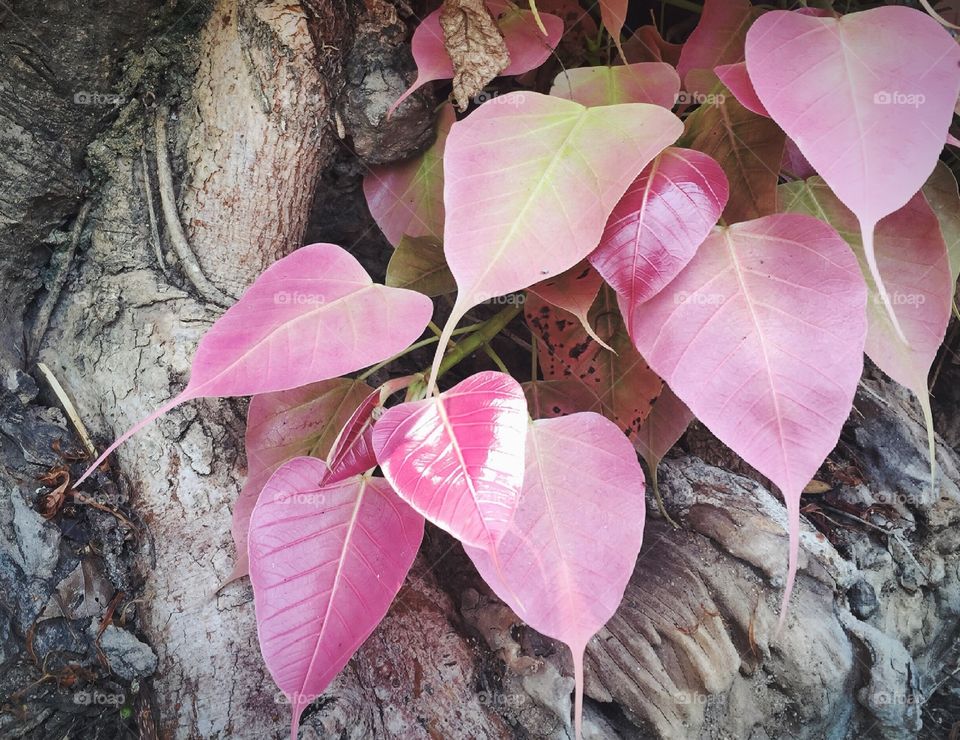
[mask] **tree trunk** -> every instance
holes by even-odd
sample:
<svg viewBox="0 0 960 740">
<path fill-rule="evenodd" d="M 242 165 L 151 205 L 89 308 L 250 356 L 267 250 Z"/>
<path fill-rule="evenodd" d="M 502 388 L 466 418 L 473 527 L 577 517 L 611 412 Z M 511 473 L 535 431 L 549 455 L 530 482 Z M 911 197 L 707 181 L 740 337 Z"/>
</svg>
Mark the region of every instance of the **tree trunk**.
<svg viewBox="0 0 960 740">
<path fill-rule="evenodd" d="M 83 682 L 119 684 L 142 732 L 168 737 L 281 737 L 290 719 L 257 649 L 250 587 L 244 580 L 217 591 L 233 564 L 229 509 L 244 479 L 243 401 L 194 401 L 174 411 L 120 448 L 109 476 L 98 474 L 83 491 L 110 512 L 69 503 L 48 523 L 34 510 L 37 475 L 60 462 L 54 449 L 78 448 L 55 395 L 32 388 L 37 359 L 50 368 L 101 445 L 183 388 L 199 336 L 265 267 L 309 239 L 337 242 L 358 254 L 376 276 L 388 252 L 364 207 L 358 181 L 367 165 L 407 157 L 432 137 L 429 96 L 386 123 L 383 113 L 412 79 L 407 24 L 416 20 L 401 0 L 218 1 L 208 6 L 138 0 L 128 3 L 90 2 L 81 14 L 64 3 L 16 4 L 0 20 L 0 215 L 0 283 L 6 295 L 0 345 L 4 392 L 0 534 L 3 660 L 1 735 L 53 736 L 78 723 L 65 704 Z M 681 453 L 662 464 L 661 486 L 679 531 L 652 517 L 623 607 L 587 649 L 585 737 L 914 737 L 930 708 L 924 705 L 953 656 L 960 602 L 958 438 L 940 442 L 937 494 L 928 489 L 924 431 L 908 395 L 868 373 L 841 442 L 821 473 L 832 491 L 808 499 L 802 568 L 790 615 L 779 635 L 775 624 L 786 561 L 785 509 L 760 479 L 699 427 L 688 433 Z M 522 627 L 481 582 L 458 546 L 444 534 L 428 527 L 427 540 L 407 584 L 382 625 L 303 720 L 305 737 L 569 738 L 571 665 L 565 648 Z M 90 566 L 100 574 L 83 578 L 86 609 L 58 606 L 68 574 Z M 127 654 L 115 646 L 128 639 L 99 629 L 110 621 L 130 635 Z M 960 398 L 943 397 L 938 408 L 945 418 L 956 414 Z M 84 737 L 106 727 L 106 713 L 82 724 Z M 68 683 L 62 679 L 74 663 L 95 674 Z M 80 544 L 66 529 L 75 520 L 90 531 Z M 940 376 L 944 389 L 960 375 L 949 363 Z M 91 600 L 95 581 L 105 597 Z M 66 645 L 75 631 L 88 637 Z"/>
</svg>

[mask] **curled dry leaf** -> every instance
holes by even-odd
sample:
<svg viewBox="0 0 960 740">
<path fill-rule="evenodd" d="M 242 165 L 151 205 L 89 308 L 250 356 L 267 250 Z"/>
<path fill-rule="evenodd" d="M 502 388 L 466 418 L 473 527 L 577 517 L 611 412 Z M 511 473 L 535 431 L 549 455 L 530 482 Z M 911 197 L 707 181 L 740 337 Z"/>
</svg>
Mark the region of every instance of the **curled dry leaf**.
<svg viewBox="0 0 960 740">
<path fill-rule="evenodd" d="M 440 10 L 440 25 L 443 32 L 446 50 L 453 64 L 453 94 L 458 110 L 465 111 L 472 98 L 483 90 L 486 85 L 510 65 L 510 57 L 504 38 L 489 11 L 482 0 L 445 0 Z"/>
</svg>

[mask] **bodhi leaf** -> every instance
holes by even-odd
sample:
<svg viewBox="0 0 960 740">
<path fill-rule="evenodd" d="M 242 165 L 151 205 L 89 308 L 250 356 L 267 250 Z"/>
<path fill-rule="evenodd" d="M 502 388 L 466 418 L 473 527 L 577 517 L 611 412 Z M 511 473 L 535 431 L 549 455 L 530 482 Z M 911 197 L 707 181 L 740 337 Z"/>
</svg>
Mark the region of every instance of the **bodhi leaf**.
<svg viewBox="0 0 960 740">
<path fill-rule="evenodd" d="M 689 425 L 695 418 L 693 414 L 665 383 L 660 394 L 654 403 L 650 413 L 641 426 L 635 439 L 635 447 L 648 465 L 655 486 L 656 484 L 656 471 L 661 460 L 685 432 Z"/>
<path fill-rule="evenodd" d="M 713 71 L 716 66 L 738 63 L 744 59 L 744 42 L 748 29 L 759 12 L 748 0 L 706 0 L 698 23 L 683 46 L 677 68 L 686 90 L 692 93 L 708 94 L 716 81 Z M 690 75 L 695 70 L 698 74 Z"/>
<path fill-rule="evenodd" d="M 578 379 L 561 379 L 559 380 L 540 380 L 530 381 L 522 384 L 530 415 L 533 419 L 552 418 L 599 408 L 596 394 Z"/>
<path fill-rule="evenodd" d="M 237 554 L 235 566 L 227 582 L 247 574 L 247 536 L 251 514 L 263 487 L 274 471 L 290 459 L 302 456 L 326 458 L 341 428 L 372 390 L 365 382 L 346 378 L 336 378 L 285 391 L 257 395 L 251 400 L 247 416 L 245 443 L 247 462 L 247 477 L 234 505 L 232 513 L 232 532 Z"/>
<path fill-rule="evenodd" d="M 817 17 L 785 11 L 773 11 L 759 18 L 746 36 L 746 64 L 753 86 L 767 111 L 795 143 L 829 187 L 858 218 L 866 262 L 898 337 L 907 341 L 883 283 L 874 248 L 874 228 L 879 220 L 904 206 L 931 174 L 944 144 L 960 88 L 960 47 L 934 19 L 911 8 L 887 6 L 838 17 Z"/>
<path fill-rule="evenodd" d="M 662 387 L 662 381 L 650 368 L 633 346 L 626 331 L 612 291 L 604 289 L 592 310 L 590 317 L 598 332 L 614 350 L 605 349 L 587 335 L 574 316 L 544 302 L 534 295 L 529 295 L 524 307 L 525 318 L 538 344 L 538 356 L 545 380 L 570 380 L 578 382 L 593 396 L 593 402 L 588 406 L 575 409 L 600 413 L 613 421 L 632 441 Z"/>
<path fill-rule="evenodd" d="M 430 236 L 439 241 L 442 237 L 444 220 L 443 197 L 443 174 L 442 159 L 447 136 L 456 116 L 452 105 L 446 104 L 440 109 L 435 142 L 421 156 L 404 162 L 371 167 L 363 180 L 363 190 L 370 213 L 389 242 L 398 247 L 404 235 L 412 237 Z"/>
<path fill-rule="evenodd" d="M 419 293 L 375 284 L 357 260 L 337 245 L 320 243 L 304 247 L 271 265 L 230 309 L 213 324 L 200 341 L 192 363 L 190 380 L 184 391 L 120 436 L 88 469 L 74 485 L 79 485 L 123 442 L 152 420 L 187 400 L 204 397 L 253 395 L 289 389 L 352 372 L 395 355 L 420 336 L 432 316 L 433 302 Z"/>
<path fill-rule="evenodd" d="M 676 68 L 683 45 L 666 42 L 655 25 L 647 25 L 639 28 L 623 43 L 623 51 L 626 63 L 651 62 L 663 61 Z"/>
<path fill-rule="evenodd" d="M 419 237 L 404 236 L 392 254 L 387 267 L 385 282 L 388 286 L 413 290 L 434 297 L 451 293 L 456 290 L 456 283 L 446 263 L 442 244 L 438 239 L 429 236 Z"/>
<path fill-rule="evenodd" d="M 624 54 L 620 38 L 626 19 L 628 8 L 629 0 L 598 0 L 600 6 L 601 22 L 613 41 L 619 52 L 622 58 Z"/>
<path fill-rule="evenodd" d="M 599 273 L 593 269 L 587 261 L 583 260 L 572 268 L 558 276 L 530 287 L 528 291 L 536 294 L 539 298 L 572 314 L 579 320 L 585 332 L 603 347 L 610 349 L 596 333 L 589 323 L 589 312 L 603 284 L 603 279 Z"/>
<path fill-rule="evenodd" d="M 941 227 L 941 233 L 945 241 L 950 264 L 952 292 L 955 291 L 957 282 L 960 277 L 960 195 L 958 195 L 958 184 L 950 169 L 942 162 L 938 162 L 934 172 L 925 184 L 922 190 L 924 196 L 936 215 Z"/>
<path fill-rule="evenodd" d="M 403 583 L 417 553 L 424 531 L 424 519 L 399 499 L 382 479 L 357 476 L 328 486 L 322 483 L 327 466 L 316 458 L 302 457 L 286 462 L 267 482 L 251 518 L 249 547 L 250 571 L 261 653 L 275 683 L 286 696 L 292 707 L 291 740 L 296 740 L 301 712 L 324 691 L 380 622 Z"/>
<path fill-rule="evenodd" d="M 758 115 L 770 117 L 754 90 L 747 71 L 745 62 L 739 62 L 734 64 L 721 65 L 714 68 L 714 72 L 723 84 L 745 108 Z"/>
<path fill-rule="evenodd" d="M 508 375 L 489 371 L 475 374 L 438 396 L 396 406 L 388 410 L 374 426 L 373 446 L 384 475 L 401 497 L 432 522 L 467 544 L 488 548 L 499 540 L 513 518 L 523 479 L 523 453 L 527 419 L 526 401 L 518 383 Z"/>
<path fill-rule="evenodd" d="M 588 642 L 611 618 L 620 604 L 640 551 L 645 514 L 644 477 L 634 450 L 615 424 L 594 413 L 579 413 L 568 416 L 531 422 L 526 440 L 526 467 L 521 502 L 512 525 L 492 553 L 472 546 L 464 548 L 491 589 L 526 623 L 543 634 L 566 643 L 571 648 L 576 682 L 575 725 L 577 738 L 581 731 L 583 680 L 583 654 Z"/>
<path fill-rule="evenodd" d="M 510 65 L 502 71 L 502 75 L 518 75 L 540 66 L 549 56 L 563 34 L 563 20 L 553 14 L 541 13 L 540 17 L 548 32 L 546 38 L 541 32 L 532 13 L 507 4 L 501 0 L 490 0 L 485 4 L 495 18 L 509 54 Z M 427 15 L 414 32 L 411 42 L 411 50 L 418 69 L 416 81 L 393 103 L 388 112 L 389 116 L 409 96 L 423 85 L 434 80 L 454 78 L 453 64 L 444 44 L 444 36 L 440 23 L 440 9 Z"/>
<path fill-rule="evenodd" d="M 728 224 L 772 214 L 776 209 L 776 189 L 786 136 L 772 120 L 749 111 L 727 92 L 717 93 L 717 102 L 702 106 L 687 118 L 684 145 L 712 157 L 723 169 L 729 182 L 729 198 L 722 217 Z"/>
<path fill-rule="evenodd" d="M 566 70 L 558 74 L 554 80 L 550 91 L 551 95 L 574 101 L 588 107 L 632 103 L 650 103 L 670 109 L 674 106 L 680 86 L 680 80 L 672 65 L 660 62 L 649 62 L 625 65 L 586 67 Z"/>
<path fill-rule="evenodd" d="M 943 341 L 950 316 L 953 287 L 946 247 L 937 218 L 920 192 L 903 207 L 881 220 L 876 227 L 875 244 L 877 265 L 887 290 L 891 291 L 890 301 L 909 344 L 902 343 L 889 319 L 867 263 L 856 216 L 832 193 L 822 178 L 816 177 L 804 182 L 795 182 L 781 186 L 781 210 L 810 214 L 828 223 L 848 242 L 856 255 L 865 278 L 869 294 L 867 315 L 868 325 L 865 352 L 887 375 L 913 392 L 920 402 L 927 428 L 932 479 L 935 468 L 935 438 L 927 382 L 931 366 Z"/>
<path fill-rule="evenodd" d="M 787 505 L 790 527 L 789 565 L 783 603 L 786 607 L 792 588 L 798 559 L 800 494 L 836 443 L 851 406 L 862 369 L 866 324 L 866 288 L 855 257 L 845 242 L 831 227 L 807 215 L 779 214 L 714 230 L 670 287 L 639 307 L 631 319 L 631 333 L 638 349 L 679 398 L 723 442 L 779 487 Z"/>
<path fill-rule="evenodd" d="M 607 217 L 632 181 L 655 156 L 681 133 L 681 121 L 663 107 L 646 104 L 628 104 L 590 108 L 555 97 L 523 92 L 500 97 L 501 104 L 483 106 L 452 127 L 444 160 L 446 220 L 444 246 L 448 264 L 458 283 L 457 301 L 444 329 L 429 382 L 431 392 L 442 355 L 457 323 L 470 308 L 492 297 L 522 289 L 567 270 L 588 255 L 599 242 Z"/>
<path fill-rule="evenodd" d="M 453 65 L 453 96 L 459 110 L 465 111 L 472 97 L 481 92 L 486 85 L 510 65 L 510 56 L 501 33 L 483 0 L 444 0 L 441 5 L 439 23 L 444 35 L 444 45 Z"/>
<path fill-rule="evenodd" d="M 670 147 L 660 154 L 631 185 L 611 214 L 598 247 L 588 258 L 606 281 L 631 308 L 647 300 L 661 290 L 683 269 L 716 223 L 727 202 L 728 194 L 727 180 L 719 164 L 709 156 L 698 151 Z"/>
</svg>

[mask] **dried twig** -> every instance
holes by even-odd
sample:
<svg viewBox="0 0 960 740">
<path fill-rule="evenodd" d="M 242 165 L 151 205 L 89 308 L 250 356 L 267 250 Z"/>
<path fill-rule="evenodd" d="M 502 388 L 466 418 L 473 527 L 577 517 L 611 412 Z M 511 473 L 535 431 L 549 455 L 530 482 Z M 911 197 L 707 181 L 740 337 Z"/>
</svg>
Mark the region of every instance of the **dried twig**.
<svg viewBox="0 0 960 740">
<path fill-rule="evenodd" d="M 45 363 L 39 362 L 36 366 L 48 383 L 52 391 L 57 398 L 71 422 L 88 454 L 93 458 L 97 458 L 98 452 L 88 432 L 70 398 L 50 369 Z"/>
</svg>

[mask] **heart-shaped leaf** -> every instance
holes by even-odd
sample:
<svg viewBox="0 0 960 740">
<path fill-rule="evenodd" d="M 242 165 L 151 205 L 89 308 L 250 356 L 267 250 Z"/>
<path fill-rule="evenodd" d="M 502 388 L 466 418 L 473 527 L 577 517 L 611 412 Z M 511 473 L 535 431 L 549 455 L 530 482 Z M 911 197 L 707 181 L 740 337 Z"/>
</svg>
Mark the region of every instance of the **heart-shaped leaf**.
<svg viewBox="0 0 960 740">
<path fill-rule="evenodd" d="M 613 41 L 620 53 L 621 57 L 624 55 L 620 39 L 622 30 L 626 21 L 628 9 L 629 0 L 598 0 L 600 6 L 601 22 Z"/>
<path fill-rule="evenodd" d="M 712 104 L 704 105 L 687 118 L 684 145 L 712 157 L 723 169 L 729 182 L 729 198 L 722 218 L 728 223 L 735 223 L 773 214 L 776 209 L 776 190 L 785 142 L 785 135 L 772 120 L 749 111 L 730 94 L 721 91 Z"/>
<path fill-rule="evenodd" d="M 237 554 L 234 569 L 226 582 L 247 574 L 247 538 L 250 516 L 262 489 L 276 469 L 292 458 L 304 456 L 326 458 L 340 430 L 353 412 L 372 391 L 363 381 L 344 378 L 336 378 L 285 391 L 254 396 L 248 409 L 245 442 L 247 462 L 247 478 L 234 504 L 232 515 L 232 532 Z"/>
<path fill-rule="evenodd" d="M 686 90 L 692 93 L 708 94 L 717 78 L 712 72 L 716 66 L 738 63 L 744 59 L 744 42 L 748 29 L 760 11 L 747 0 L 706 0 L 698 24 L 683 46 L 677 68 Z M 694 71 L 707 74 L 689 75 Z"/>
<path fill-rule="evenodd" d="M 404 581 L 418 551 L 424 531 L 424 519 L 402 502 L 382 479 L 357 476 L 332 485 L 322 485 L 326 464 L 314 458 L 302 457 L 286 462 L 268 481 L 252 515 L 249 540 L 250 572 L 261 652 L 274 681 L 292 704 L 291 740 L 296 740 L 300 714 L 324 690 L 383 618 Z"/>
<path fill-rule="evenodd" d="M 816 17 L 784 11 L 773 11 L 759 18 L 746 36 L 746 64 L 753 86 L 764 106 L 842 202 L 856 214 L 860 225 L 866 261 L 897 334 L 906 341 L 878 267 L 872 236 L 878 220 L 904 206 L 932 173 L 943 145 L 960 88 L 960 47 L 934 19 L 911 8 L 888 6 L 838 17 Z"/>
<path fill-rule="evenodd" d="M 388 410 L 374 426 L 373 446 L 384 475 L 401 497 L 429 520 L 465 543 L 480 547 L 489 547 L 496 543 L 509 525 L 515 512 L 523 479 L 523 454 L 527 423 L 527 408 L 522 389 L 512 377 L 498 372 L 483 372 L 474 375 L 436 397 L 396 406 Z"/>
<path fill-rule="evenodd" d="M 599 337 L 589 323 L 589 312 L 603 284 L 603 277 L 584 260 L 555 278 L 531 286 L 528 290 L 543 300 L 574 315 L 580 322 L 584 330 L 590 337 L 608 350 L 609 346 Z"/>
<path fill-rule="evenodd" d="M 540 17 L 547 31 L 546 37 L 540 30 L 532 12 L 509 5 L 501 0 L 488 0 L 487 7 L 495 17 L 509 54 L 510 64 L 501 74 L 505 76 L 518 75 L 540 66 L 548 57 L 559 41 L 565 27 L 561 18 L 548 13 L 541 13 Z M 440 22 L 440 9 L 426 16 L 414 32 L 411 42 L 411 49 L 418 71 L 416 81 L 393 103 L 388 112 L 388 116 L 410 95 L 425 84 L 433 80 L 452 79 L 454 75 L 453 65 L 444 43 L 444 36 Z"/>
<path fill-rule="evenodd" d="M 363 179 L 363 190 L 370 213 L 389 242 L 397 247 L 405 235 L 411 237 L 431 237 L 438 241 L 442 238 L 444 221 L 442 160 L 447 136 L 456 116 L 453 106 L 448 103 L 440 109 L 434 143 L 421 155 L 403 162 L 371 167 Z"/>
<path fill-rule="evenodd" d="M 434 297 L 451 293 L 456 290 L 456 283 L 446 263 L 442 245 L 439 240 L 429 236 L 413 237 L 404 236 L 392 254 L 387 267 L 385 282 L 388 286 L 414 290 L 430 297 Z"/>
<path fill-rule="evenodd" d="M 594 392 L 577 379 L 561 379 L 559 380 L 542 380 L 530 381 L 522 384 L 530 415 L 533 419 L 552 418 L 599 408 L 598 398 Z"/>
<path fill-rule="evenodd" d="M 862 356 L 866 332 L 866 287 L 855 258 L 847 244 L 831 227 L 809 216 L 788 214 L 771 216 L 715 230 L 700 247 L 693 259 L 667 289 L 637 309 L 632 318 L 631 333 L 639 351 L 689 409 L 722 441 L 780 488 L 787 505 L 790 525 L 790 552 L 784 607 L 791 592 L 798 558 L 800 494 L 836 443 L 851 406 L 862 369 Z"/>
<path fill-rule="evenodd" d="M 591 318 L 599 333 L 614 350 L 609 351 L 585 334 L 579 322 L 570 314 L 544 302 L 535 295 L 529 295 L 524 307 L 525 318 L 538 345 L 538 357 L 545 380 L 577 381 L 593 398 L 592 404 L 574 409 L 600 413 L 616 423 L 618 427 L 632 439 L 648 413 L 662 386 L 662 381 L 650 368 L 633 346 L 624 326 L 613 292 L 605 288 L 601 293 L 591 312 Z M 581 398 L 583 394 L 578 394 L 572 398 Z"/>
<path fill-rule="evenodd" d="M 745 61 L 737 63 L 717 66 L 714 71 L 721 82 L 737 99 L 739 103 L 752 112 L 765 117 L 770 116 L 757 96 L 749 77 Z"/>
<path fill-rule="evenodd" d="M 590 261 L 606 281 L 631 308 L 649 299 L 667 285 L 687 264 L 720 217 L 728 198 L 727 180 L 720 165 L 708 155 L 696 151 L 671 147 L 660 154 L 631 185 L 611 214 L 597 249 L 589 256 Z"/>
<path fill-rule="evenodd" d="M 925 418 L 930 450 L 931 476 L 934 469 L 935 439 L 927 382 L 931 366 L 943 341 L 949 320 L 954 289 L 946 247 L 937 218 L 921 192 L 917 194 L 903 207 L 881 220 L 876 227 L 875 244 L 877 265 L 887 290 L 891 291 L 890 301 L 909 344 L 901 341 L 885 310 L 883 302 L 869 270 L 856 216 L 834 195 L 822 178 L 816 177 L 803 182 L 795 182 L 781 186 L 781 210 L 810 214 L 832 225 L 854 250 L 865 278 L 869 294 L 867 317 L 868 323 L 865 352 L 887 375 L 916 394 Z"/>
<path fill-rule="evenodd" d="M 674 106 L 680 87 L 680 80 L 672 65 L 660 62 L 649 62 L 626 65 L 586 67 L 566 70 L 557 75 L 550 90 L 551 95 L 571 100 L 588 107 L 630 103 L 650 103 L 670 109 Z"/>
<path fill-rule="evenodd" d="M 572 651 L 576 679 L 575 726 L 578 738 L 581 730 L 583 679 L 583 653 L 588 642 L 616 612 L 633 571 L 641 545 L 645 512 L 644 477 L 633 448 L 616 425 L 594 413 L 579 413 L 568 416 L 531 422 L 526 444 L 526 470 L 521 501 L 512 525 L 492 552 L 466 546 L 466 551 L 487 583 L 526 623 L 543 634 L 566 643 Z"/>
<path fill-rule="evenodd" d="M 374 284 L 359 262 L 345 250 L 330 243 L 308 245 L 271 265 L 230 309 L 214 323 L 199 342 L 192 364 L 190 381 L 183 392 L 125 432 L 100 456 L 74 485 L 80 485 L 119 445 L 150 422 L 186 400 L 204 397 L 253 395 L 289 389 L 352 372 L 395 355 L 418 338 L 432 317 L 433 304 L 427 297 L 415 292 Z"/>
<path fill-rule="evenodd" d="M 524 92 L 505 95 L 499 105 L 485 105 L 452 127 L 445 158 L 445 202 L 447 214 L 444 238 L 446 258 L 460 290 L 439 345 L 445 348 L 459 319 L 472 307 L 492 297 L 519 290 L 571 268 L 597 246 L 607 217 L 632 181 L 655 156 L 678 136 L 682 125 L 672 113 L 656 105 L 630 104 L 589 108 L 559 98 Z M 431 388 L 442 356 L 438 350 L 430 383 Z"/>
<path fill-rule="evenodd" d="M 672 66 L 676 67 L 682 50 L 682 44 L 670 43 L 664 40 L 656 26 L 652 25 L 648 25 L 639 27 L 623 44 L 623 54 L 627 63 L 650 62 L 666 62 Z"/>
<path fill-rule="evenodd" d="M 693 414 L 665 383 L 661 392 L 655 401 L 651 410 L 641 426 L 634 440 L 635 447 L 648 465 L 655 486 L 656 472 L 660 461 L 686 431 L 689 425 L 695 418 Z"/>
</svg>

